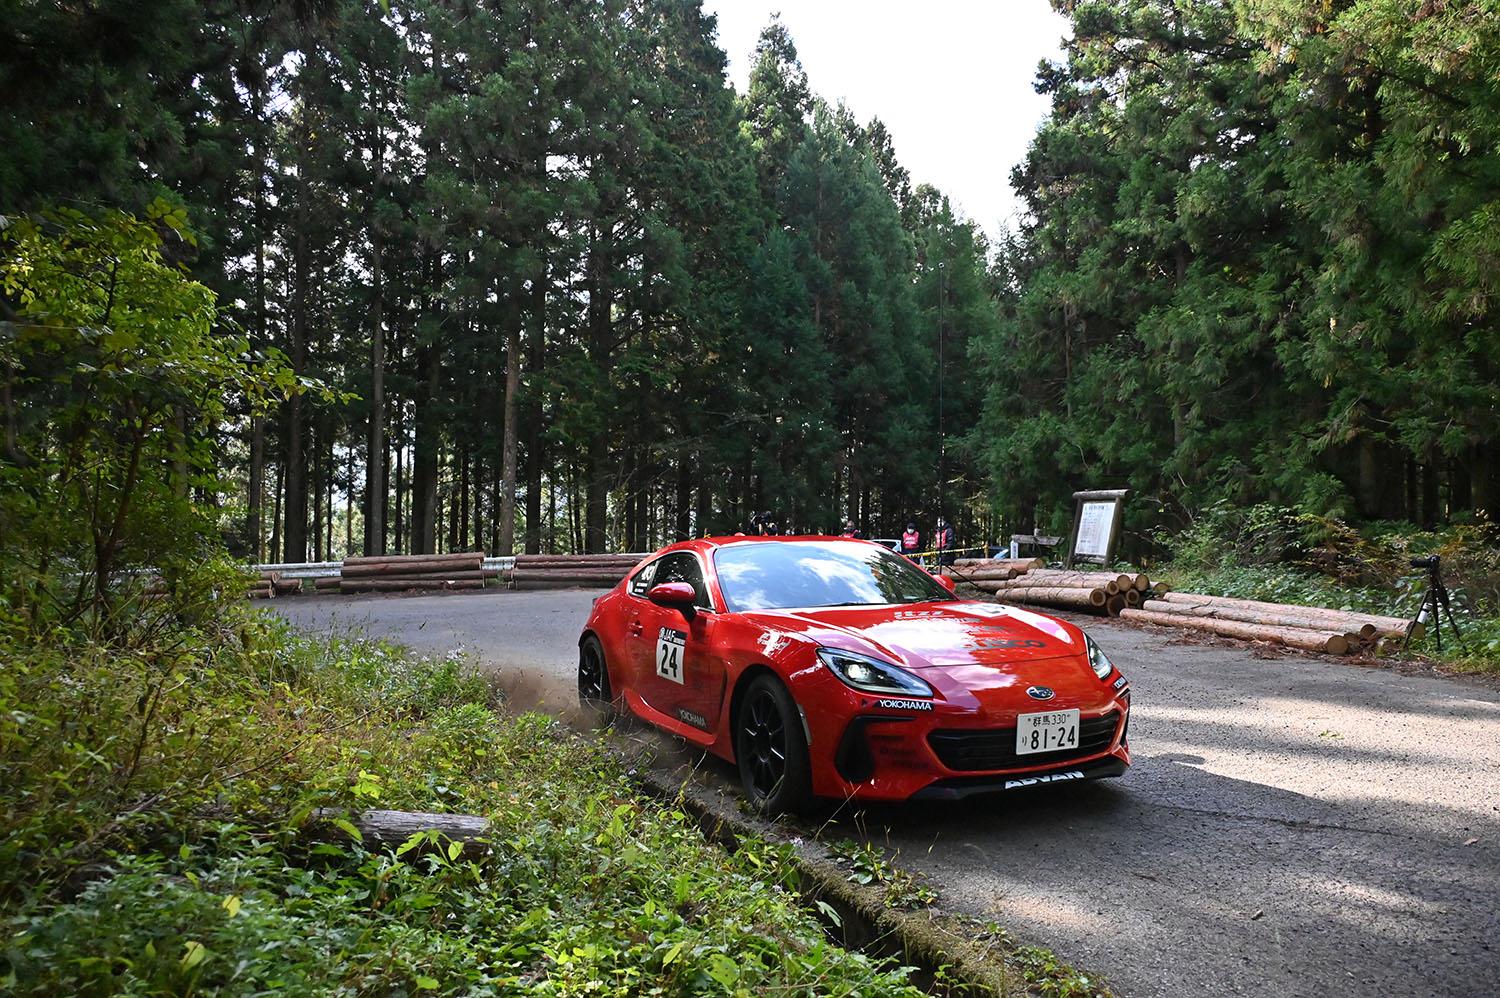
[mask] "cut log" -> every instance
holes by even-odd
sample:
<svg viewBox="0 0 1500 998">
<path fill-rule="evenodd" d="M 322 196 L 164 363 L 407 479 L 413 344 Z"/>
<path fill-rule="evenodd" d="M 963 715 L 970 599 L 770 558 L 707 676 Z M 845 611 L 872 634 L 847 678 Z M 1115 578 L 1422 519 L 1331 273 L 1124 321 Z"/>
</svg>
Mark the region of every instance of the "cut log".
<svg viewBox="0 0 1500 998">
<path fill-rule="evenodd" d="M 1133 588 L 1138 592 L 1145 593 L 1151 589 L 1151 584 L 1147 575 L 1143 573 L 1139 573 L 1133 576 Z"/>
<path fill-rule="evenodd" d="M 303 588 L 301 579 L 295 579 L 283 580 L 279 579 L 271 584 L 277 595 L 293 595 L 301 592 Z"/>
<path fill-rule="evenodd" d="M 1362 641 L 1375 636 L 1377 632 L 1373 625 L 1351 626 L 1354 622 L 1333 613 L 1318 613 L 1304 612 L 1310 609 L 1292 605 L 1264 604 L 1264 609 L 1233 606 L 1203 605 L 1147 598 L 1141 608 L 1153 612 L 1182 614 L 1268 625 L 1347 631 L 1355 641 Z M 1363 633 L 1363 627 L 1370 627 L 1369 633 Z"/>
<path fill-rule="evenodd" d="M 363 560 L 354 564 L 346 561 L 341 568 L 341 575 L 346 578 L 359 578 L 405 576 L 416 574 L 455 571 L 470 571 L 477 572 L 482 569 L 483 559 L 480 555 L 463 554 L 452 556 L 421 556 L 416 560 L 386 561 Z"/>
<path fill-rule="evenodd" d="M 1019 577 L 1022 573 L 1014 569 L 984 568 L 970 570 L 963 568 L 943 568 L 941 574 L 953 578 L 958 581 L 985 581 L 1008 580 Z"/>
<path fill-rule="evenodd" d="M 457 568 L 430 570 L 423 569 L 419 571 L 414 566 L 412 570 L 400 573 L 374 576 L 343 576 L 343 582 L 352 582 L 402 580 L 450 580 L 454 581 L 483 579 L 485 576 L 482 570 L 477 568 Z"/>
<path fill-rule="evenodd" d="M 351 593 L 374 592 L 471 590 L 483 589 L 484 584 L 482 580 L 410 579 L 364 579 L 352 580 L 346 579 L 342 581 L 341 591 Z"/>
<path fill-rule="evenodd" d="M 339 589 L 341 584 L 341 579 L 337 576 L 314 579 L 314 589 L 320 591 L 335 591 Z"/>
<path fill-rule="evenodd" d="M 1103 588 L 1089 589 L 1061 587 L 1043 587 L 1037 586 L 1026 588 L 1007 588 L 997 591 L 997 596 L 1004 601 L 1034 604 L 1098 609 L 1104 607 L 1108 598 Z"/>
<path fill-rule="evenodd" d="M 1126 599 L 1124 594 L 1116 594 L 1107 596 L 1105 607 L 1106 614 L 1112 617 L 1118 616 L 1126 606 Z"/>
<path fill-rule="evenodd" d="M 555 580 L 607 581 L 612 584 L 625 578 L 625 572 L 609 569 L 556 569 L 543 571 L 539 570 L 518 568 L 511 573 L 511 580 L 518 583 L 523 581 L 538 580 Z"/>
<path fill-rule="evenodd" d="M 1185 614 L 1127 609 L 1120 614 L 1122 619 L 1142 621 L 1155 624 L 1209 632 L 1224 636 L 1245 640 L 1270 642 L 1300 649 L 1340 655 L 1348 653 L 1349 645 L 1343 634 L 1296 627 L 1282 627 Z"/>
<path fill-rule="evenodd" d="M 589 566 L 593 567 L 622 565 L 632 567 L 644 559 L 647 555 L 625 554 L 615 555 L 521 555 L 516 557 L 515 564 L 517 568 L 568 567 Z"/>
<path fill-rule="evenodd" d="M 613 587 L 620 579 L 595 579 L 595 581 L 572 581 L 553 575 L 526 576 L 524 580 L 511 583 L 518 590 L 606 590 Z"/>
<path fill-rule="evenodd" d="M 1122 590 L 1129 581 L 1129 577 L 1114 573 L 1069 571 L 1063 570 L 1042 569 L 1028 572 L 1026 576 L 1034 585 L 1045 586 L 1094 588 L 1103 588 L 1107 595 L 1114 595 Z"/>
<path fill-rule="evenodd" d="M 1279 604 L 1238 598 L 1213 596 L 1204 594 L 1169 592 L 1162 597 L 1166 600 L 1175 603 L 1232 607 L 1256 610 L 1266 609 L 1281 610 L 1293 610 L 1321 616 L 1329 616 L 1374 626 L 1378 634 L 1389 636 L 1404 637 L 1411 622 L 1401 618 L 1383 616 L 1354 611 L 1348 611 L 1319 607 L 1305 607 L 1289 604 Z M 1424 631 L 1421 624 L 1415 624 L 1412 629 L 1414 639 L 1420 637 Z"/>
<path fill-rule="evenodd" d="M 1134 588 L 1129 588 L 1122 593 L 1125 603 L 1128 607 L 1137 608 L 1143 604 L 1142 592 Z"/>
<path fill-rule="evenodd" d="M 955 560 L 953 567 L 960 569 L 1001 568 L 1007 568 L 1022 572 L 1045 567 L 1046 561 L 1040 558 L 1020 559 L 978 558 L 961 558 Z"/>
<path fill-rule="evenodd" d="M 317 809 L 313 814 L 313 822 L 330 823 L 337 818 L 345 818 L 358 829 L 365 844 L 401 845 L 420 832 L 435 831 L 448 840 L 468 843 L 483 837 L 488 830 L 489 820 L 476 815 L 384 810 L 371 810 L 348 815 L 336 809 Z"/>
</svg>

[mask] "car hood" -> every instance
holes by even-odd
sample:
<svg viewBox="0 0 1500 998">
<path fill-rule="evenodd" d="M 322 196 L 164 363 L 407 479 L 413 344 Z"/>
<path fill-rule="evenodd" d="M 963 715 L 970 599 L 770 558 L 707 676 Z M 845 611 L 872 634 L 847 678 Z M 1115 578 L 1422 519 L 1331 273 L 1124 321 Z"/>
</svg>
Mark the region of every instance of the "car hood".
<svg viewBox="0 0 1500 998">
<path fill-rule="evenodd" d="M 821 645 L 876 656 L 918 672 L 925 669 L 980 666 L 1011 670 L 1022 664 L 1081 656 L 1086 652 L 1081 630 L 1057 619 L 1015 607 L 981 602 L 947 601 L 907 605 L 836 607 L 756 612 L 748 615 L 763 624 L 800 635 Z"/>
</svg>

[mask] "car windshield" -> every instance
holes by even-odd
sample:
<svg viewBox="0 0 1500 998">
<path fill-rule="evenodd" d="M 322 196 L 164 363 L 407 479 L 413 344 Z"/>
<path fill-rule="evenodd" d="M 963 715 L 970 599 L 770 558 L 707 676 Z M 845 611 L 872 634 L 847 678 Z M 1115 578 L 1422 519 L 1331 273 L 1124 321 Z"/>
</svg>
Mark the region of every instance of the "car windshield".
<svg viewBox="0 0 1500 998">
<path fill-rule="evenodd" d="M 871 543 L 831 541 L 741 542 L 718 549 L 714 555 L 720 586 L 729 610 L 735 612 L 789 608 L 879 605 L 953 599 L 950 593 L 926 573 L 907 560 Z"/>
</svg>

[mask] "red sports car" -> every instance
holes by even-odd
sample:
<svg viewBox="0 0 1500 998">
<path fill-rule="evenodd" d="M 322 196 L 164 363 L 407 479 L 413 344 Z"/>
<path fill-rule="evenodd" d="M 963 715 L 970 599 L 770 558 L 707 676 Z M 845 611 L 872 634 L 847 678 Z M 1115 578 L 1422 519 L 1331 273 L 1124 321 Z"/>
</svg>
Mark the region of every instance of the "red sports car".
<svg viewBox="0 0 1500 998">
<path fill-rule="evenodd" d="M 750 802 L 767 814 L 798 809 L 814 796 L 874 800 L 951 799 L 1054 782 L 1120 776 L 1128 766 L 1129 684 L 1090 637 L 1070 623 L 1019 608 L 955 598 L 950 580 L 934 578 L 908 560 L 870 542 L 832 537 L 722 537 L 675 543 L 643 561 L 616 587 L 597 600 L 580 639 L 578 682 L 581 703 L 605 714 L 622 705 L 639 718 L 737 764 Z"/>
</svg>

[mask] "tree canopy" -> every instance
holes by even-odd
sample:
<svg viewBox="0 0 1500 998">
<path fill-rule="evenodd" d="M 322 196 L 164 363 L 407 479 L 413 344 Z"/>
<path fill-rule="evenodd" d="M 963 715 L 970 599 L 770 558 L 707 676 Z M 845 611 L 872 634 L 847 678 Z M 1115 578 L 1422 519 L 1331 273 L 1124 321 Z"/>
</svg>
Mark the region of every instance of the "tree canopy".
<svg viewBox="0 0 1500 998">
<path fill-rule="evenodd" d="M 195 423 L 228 487 L 204 489 L 235 552 L 261 561 L 320 559 L 358 551 L 646 549 L 679 536 L 733 530 L 766 509 L 791 529 L 835 531 L 847 520 L 878 536 L 945 514 L 969 541 L 1025 527 L 1060 528 L 1075 488 L 1128 486 L 1150 501 L 1132 506 L 1135 529 L 1183 524 L 1213 500 L 1297 502 L 1318 511 L 1432 523 L 1494 506 L 1499 488 L 1496 299 L 1500 23 L 1492 2 L 1229 0 L 1053 0 L 1073 24 L 1064 62 L 1038 68 L 1051 110 L 1012 179 L 1027 211 L 999 245 L 901 164 L 889 129 L 819 97 L 783 24 L 763 31 L 743 94 L 729 86 L 714 21 L 695 0 L 464 0 L 54 4 L 20 0 L 1 26 L 0 216 L 169 209 L 189 238 L 164 242 L 163 254 L 213 294 L 212 331 L 333 390 L 316 398 L 292 391 L 266 411 L 231 393 Z M 7 374 L 6 425 L 32 420 L 42 382 L 16 360 Z"/>
</svg>

